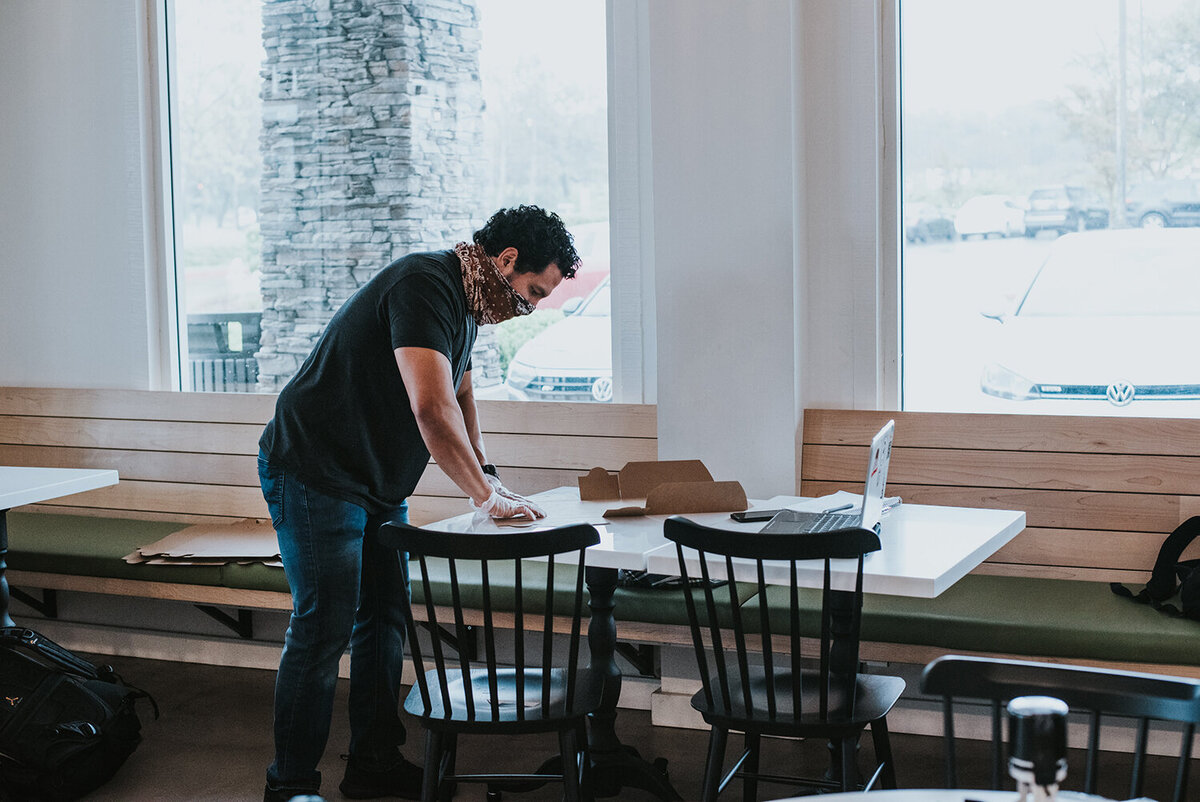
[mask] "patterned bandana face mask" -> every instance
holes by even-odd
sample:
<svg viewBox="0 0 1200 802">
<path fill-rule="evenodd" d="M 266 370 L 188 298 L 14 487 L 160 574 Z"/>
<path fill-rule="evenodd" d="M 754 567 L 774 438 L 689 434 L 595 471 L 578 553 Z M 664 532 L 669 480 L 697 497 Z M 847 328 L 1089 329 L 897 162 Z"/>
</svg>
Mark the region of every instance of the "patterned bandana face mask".
<svg viewBox="0 0 1200 802">
<path fill-rule="evenodd" d="M 469 308 L 476 322 L 481 325 L 498 323 L 515 317 L 532 313 L 535 307 L 518 293 L 500 272 L 494 261 L 479 245 L 460 242 L 453 248 L 461 263 L 464 289 Z"/>
</svg>

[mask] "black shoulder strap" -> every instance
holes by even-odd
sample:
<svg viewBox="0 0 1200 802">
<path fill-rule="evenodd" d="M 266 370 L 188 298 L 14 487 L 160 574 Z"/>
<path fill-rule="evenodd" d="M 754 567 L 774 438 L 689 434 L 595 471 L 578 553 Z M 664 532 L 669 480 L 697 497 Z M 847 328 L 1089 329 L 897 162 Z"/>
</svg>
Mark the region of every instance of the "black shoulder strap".
<svg viewBox="0 0 1200 802">
<path fill-rule="evenodd" d="M 27 628 L 15 626 L 0 626 L 0 648 L 22 648 L 36 654 L 60 670 L 88 680 L 96 680 L 121 686 L 132 699 L 146 698 L 152 706 L 155 719 L 159 719 L 159 709 L 153 696 L 143 689 L 129 684 L 109 665 L 96 665 L 77 655 L 38 632 Z M 5 798 L 0 795 L 0 802 Z"/>
<path fill-rule="evenodd" d="M 99 673 L 95 665 L 71 652 L 43 635 L 31 629 L 14 626 L 0 627 L 0 644 L 12 647 L 19 646 L 34 652 L 54 664 L 60 669 L 87 679 L 99 679 Z"/>
<path fill-rule="evenodd" d="M 1176 615 L 1200 616 L 1200 584 L 1188 581 L 1199 575 L 1190 570 L 1195 561 L 1180 562 L 1180 555 L 1200 533 L 1200 516 L 1193 516 L 1182 523 L 1168 536 L 1161 547 L 1154 566 L 1150 580 L 1143 589 L 1136 594 L 1120 583 L 1109 583 L 1113 593 Z M 1188 600 L 1181 599 L 1184 609 L 1182 613 L 1171 605 L 1165 605 L 1166 600 L 1174 596 L 1179 586 L 1180 578 L 1186 581 Z"/>
<path fill-rule="evenodd" d="M 1183 616 L 1196 620 L 1200 620 L 1200 569 L 1200 560 L 1194 559 L 1180 562 L 1178 568 L 1180 579 L 1180 603 Z"/>
</svg>

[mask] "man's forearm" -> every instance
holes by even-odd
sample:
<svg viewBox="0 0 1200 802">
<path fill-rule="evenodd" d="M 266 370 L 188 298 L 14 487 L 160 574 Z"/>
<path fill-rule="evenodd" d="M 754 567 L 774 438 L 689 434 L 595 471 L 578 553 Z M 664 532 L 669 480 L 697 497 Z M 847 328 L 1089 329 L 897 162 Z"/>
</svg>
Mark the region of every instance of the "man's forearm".
<svg viewBox="0 0 1200 802">
<path fill-rule="evenodd" d="M 481 457 L 476 453 L 476 446 L 471 442 L 461 406 L 454 404 L 444 404 L 422 410 L 417 416 L 417 421 L 422 437 L 434 459 L 443 472 L 477 504 L 481 504 L 491 495 L 491 488 L 480 466 Z"/>
<path fill-rule="evenodd" d="M 491 496 L 492 490 L 481 468 L 481 440 L 477 433 L 478 427 L 473 414 L 474 404 L 469 385 L 464 389 L 461 385 L 471 379 L 468 371 L 457 391 L 452 383 L 449 361 L 444 354 L 430 349 L 411 347 L 395 349 L 397 365 L 409 396 L 411 409 L 427 448 L 444 473 L 479 506 Z M 461 397 L 464 391 L 471 402 L 472 420 L 468 422 Z"/>
<path fill-rule="evenodd" d="M 478 421 L 477 407 L 473 395 L 473 390 L 471 382 L 471 373 L 467 372 L 462 381 L 456 397 L 459 405 L 469 441 L 475 452 L 477 462 L 481 465 L 488 462 Z"/>
</svg>

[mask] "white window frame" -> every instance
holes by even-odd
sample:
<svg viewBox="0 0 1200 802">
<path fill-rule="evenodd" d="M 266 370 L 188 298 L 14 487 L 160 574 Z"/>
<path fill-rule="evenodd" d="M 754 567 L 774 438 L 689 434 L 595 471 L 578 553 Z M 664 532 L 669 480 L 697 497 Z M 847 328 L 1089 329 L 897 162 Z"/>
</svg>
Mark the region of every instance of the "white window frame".
<svg viewBox="0 0 1200 802">
<path fill-rule="evenodd" d="M 795 56 L 799 101 L 797 105 L 797 262 L 802 272 L 803 301 L 798 313 L 798 333 L 804 345 L 799 372 L 801 408 L 899 409 L 901 384 L 899 195 L 898 0 L 797 0 Z"/>
<path fill-rule="evenodd" d="M 183 373 L 179 336 L 179 312 L 176 274 L 170 131 L 171 105 L 168 78 L 169 39 L 167 5 L 173 0 L 138 0 L 137 9 L 138 38 L 143 50 L 139 62 L 139 74 L 141 102 L 140 114 L 143 133 L 143 208 L 147 283 L 149 386 L 152 390 L 183 390 Z"/>
<path fill-rule="evenodd" d="M 607 23 L 610 229 L 611 274 L 614 297 L 611 335 L 616 402 L 655 403 L 654 283 L 651 269 L 650 205 L 649 82 L 646 68 L 648 57 L 646 0 L 607 0 Z M 177 281 L 171 159 L 171 119 L 174 112 L 168 80 L 171 45 L 169 0 L 139 0 L 140 39 L 146 45 L 142 60 L 143 116 L 147 146 L 145 156 L 147 230 L 152 232 L 146 245 L 150 277 L 148 299 L 153 317 L 150 336 L 151 386 L 156 389 L 188 390 L 189 374 L 184 368 L 187 329 L 180 330 L 180 287 Z"/>
<path fill-rule="evenodd" d="M 610 208 L 610 271 L 613 297 L 611 321 L 614 402 L 654 404 L 656 400 L 656 378 L 655 293 L 653 269 L 652 207 L 648 13 L 647 0 L 607 0 L 609 190 Z"/>
<path fill-rule="evenodd" d="M 880 324 L 879 400 L 883 409 L 903 409 L 901 348 L 902 338 L 902 262 L 903 232 L 900 211 L 902 181 L 901 176 L 901 156 L 899 41 L 899 0 L 876 0 L 878 6 L 876 35 L 878 75 L 877 106 L 882 137 L 879 162 L 879 208 L 878 255 L 881 279 L 878 305 Z"/>
</svg>

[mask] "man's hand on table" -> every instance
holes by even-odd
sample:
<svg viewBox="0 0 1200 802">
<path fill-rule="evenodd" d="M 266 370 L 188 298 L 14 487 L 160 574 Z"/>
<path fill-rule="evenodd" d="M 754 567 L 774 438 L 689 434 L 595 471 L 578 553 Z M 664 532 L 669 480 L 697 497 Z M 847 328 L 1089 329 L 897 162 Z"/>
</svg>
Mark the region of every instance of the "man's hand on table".
<svg viewBox="0 0 1200 802">
<path fill-rule="evenodd" d="M 489 474 L 485 476 L 492 488 L 492 495 L 480 505 L 476 505 L 472 501 L 472 507 L 485 513 L 495 519 L 504 519 L 520 517 L 526 517 L 532 520 L 546 517 L 545 510 L 532 501 L 505 488 L 498 478 Z"/>
</svg>

